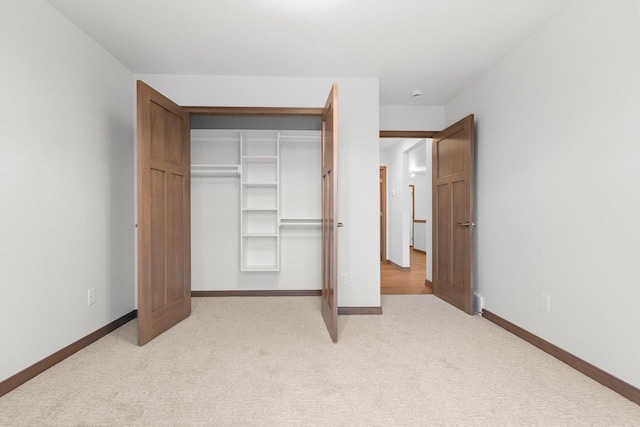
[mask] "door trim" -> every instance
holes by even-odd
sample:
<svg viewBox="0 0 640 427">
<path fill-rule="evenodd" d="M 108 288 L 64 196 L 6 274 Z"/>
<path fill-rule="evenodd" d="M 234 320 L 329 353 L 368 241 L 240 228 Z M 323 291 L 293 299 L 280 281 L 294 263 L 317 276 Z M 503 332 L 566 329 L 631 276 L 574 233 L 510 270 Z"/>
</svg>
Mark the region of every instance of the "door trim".
<svg viewBox="0 0 640 427">
<path fill-rule="evenodd" d="M 413 184 L 409 184 L 410 189 L 411 187 L 412 206 L 412 223 L 416 221 L 415 218 L 415 185 Z"/>
<path fill-rule="evenodd" d="M 354 307 L 346 306 L 344 307 L 338 307 L 338 315 L 383 315 L 382 307 Z"/>
<path fill-rule="evenodd" d="M 380 221 L 381 225 L 381 239 L 380 243 L 381 247 L 381 257 L 380 262 L 387 262 L 387 252 L 386 248 L 387 242 L 387 166 L 380 166 L 380 201 L 381 217 Z"/>
<path fill-rule="evenodd" d="M 323 113 L 323 108 L 283 107 L 232 107 L 192 106 L 183 107 L 187 113 L 194 115 L 210 115 L 233 116 L 269 116 L 278 117 L 285 116 L 308 117 L 322 117 Z"/>
<path fill-rule="evenodd" d="M 413 138 L 418 139 L 431 138 L 440 131 L 418 131 L 396 130 L 379 130 L 379 138 Z"/>
<path fill-rule="evenodd" d="M 191 297 L 261 297 L 284 296 L 321 296 L 322 292 L 321 290 L 223 290 L 195 291 L 191 290 Z"/>
<path fill-rule="evenodd" d="M 441 131 L 429 131 L 425 130 L 421 131 L 395 130 L 379 130 L 379 138 L 401 138 L 424 139 L 430 139 Z M 411 225 L 416 222 L 426 222 L 426 220 L 415 220 L 415 217 Z M 398 264 L 390 263 L 398 268 L 402 269 L 402 267 L 396 265 Z M 432 283 L 425 279 L 425 284 L 429 283 L 428 287 Z M 433 206 L 432 208 L 432 219 L 433 217 Z M 386 244 L 385 247 L 386 250 Z"/>
</svg>

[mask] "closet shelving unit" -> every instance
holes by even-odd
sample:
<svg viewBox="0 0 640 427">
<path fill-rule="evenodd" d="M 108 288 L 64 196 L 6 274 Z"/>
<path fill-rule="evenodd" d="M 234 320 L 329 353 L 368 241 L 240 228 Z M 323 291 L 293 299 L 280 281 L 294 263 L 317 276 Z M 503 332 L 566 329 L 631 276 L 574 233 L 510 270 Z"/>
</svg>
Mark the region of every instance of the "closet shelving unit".
<svg viewBox="0 0 640 427">
<path fill-rule="evenodd" d="M 217 165 L 199 164 L 191 165 L 191 176 L 240 176 L 240 165 Z"/>
<path fill-rule="evenodd" d="M 240 131 L 225 131 L 212 133 L 208 130 L 193 129 L 191 132 L 191 159 L 198 159 L 198 163 L 191 163 L 191 175 L 197 177 L 236 176 L 240 176 L 239 149 L 238 141 L 241 135 Z"/>
<path fill-rule="evenodd" d="M 240 140 L 241 170 L 241 271 L 280 271 L 280 236 L 278 224 L 279 220 L 279 179 L 280 175 L 279 164 L 279 131 L 242 131 Z"/>
<path fill-rule="evenodd" d="M 280 144 L 315 144 L 320 147 L 321 141 L 321 134 L 317 131 L 281 131 L 279 136 Z M 281 217 L 279 220 L 279 227 L 284 228 L 312 228 L 321 227 L 322 223 L 321 217 L 307 217 L 303 218 L 297 217 Z"/>
<path fill-rule="evenodd" d="M 315 193 L 315 180 L 320 178 L 320 172 L 310 169 L 309 153 L 320 153 L 320 131 L 234 130 L 206 129 L 193 129 L 191 133 L 191 148 L 192 156 L 191 177 L 235 177 L 239 179 L 239 202 L 240 272 L 279 272 L 281 268 L 281 249 L 282 233 L 284 229 L 292 229 L 284 233 L 287 238 L 299 238 L 305 229 L 320 229 L 321 223 L 318 200 L 309 199 L 309 186 L 313 184 Z M 282 200 L 286 200 L 285 216 L 282 210 Z M 312 169 L 319 165 L 313 156 Z M 284 160 L 285 170 L 281 170 Z"/>
<path fill-rule="evenodd" d="M 280 218 L 280 227 L 321 227 L 321 219 L 313 218 L 300 219 L 296 218 Z"/>
</svg>

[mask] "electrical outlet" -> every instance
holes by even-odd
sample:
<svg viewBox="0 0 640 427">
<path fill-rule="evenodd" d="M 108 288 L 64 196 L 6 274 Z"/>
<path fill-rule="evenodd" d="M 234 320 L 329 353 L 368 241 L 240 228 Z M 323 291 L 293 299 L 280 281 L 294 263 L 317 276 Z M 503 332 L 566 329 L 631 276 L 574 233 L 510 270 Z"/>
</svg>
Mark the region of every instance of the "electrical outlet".
<svg viewBox="0 0 640 427">
<path fill-rule="evenodd" d="M 92 305 L 96 303 L 96 289 L 94 288 L 92 288 L 88 290 L 88 305 Z"/>
<path fill-rule="evenodd" d="M 540 297 L 540 308 L 541 310 L 546 312 L 550 312 L 550 296 L 545 294 L 541 294 Z"/>
<path fill-rule="evenodd" d="M 347 274 L 343 273 L 341 273 L 340 276 L 340 285 L 347 285 Z"/>
</svg>

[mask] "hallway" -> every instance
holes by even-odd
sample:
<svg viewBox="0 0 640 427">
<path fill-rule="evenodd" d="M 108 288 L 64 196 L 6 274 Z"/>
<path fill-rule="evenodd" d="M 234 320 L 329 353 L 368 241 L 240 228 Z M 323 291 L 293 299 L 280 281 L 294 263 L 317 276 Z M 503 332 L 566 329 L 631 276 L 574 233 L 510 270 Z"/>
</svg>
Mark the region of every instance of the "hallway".
<svg viewBox="0 0 640 427">
<path fill-rule="evenodd" d="M 381 295 L 403 295 L 432 294 L 432 288 L 429 286 L 425 286 L 426 266 L 426 254 L 410 249 L 410 261 L 411 271 L 402 271 L 391 264 L 385 263 L 381 263 Z"/>
</svg>

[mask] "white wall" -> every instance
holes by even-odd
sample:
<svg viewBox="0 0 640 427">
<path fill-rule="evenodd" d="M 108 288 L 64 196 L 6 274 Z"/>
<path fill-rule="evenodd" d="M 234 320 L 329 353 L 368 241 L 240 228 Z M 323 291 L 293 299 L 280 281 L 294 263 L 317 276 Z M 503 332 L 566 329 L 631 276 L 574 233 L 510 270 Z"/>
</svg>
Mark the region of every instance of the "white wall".
<svg viewBox="0 0 640 427">
<path fill-rule="evenodd" d="M 409 185 L 414 185 L 414 211 L 416 220 L 423 220 L 427 218 L 426 205 L 426 194 L 427 186 L 430 185 L 430 180 L 427 180 L 425 163 L 426 159 L 426 144 L 425 140 L 421 140 L 409 153 L 409 169 L 410 173 L 409 180 Z M 413 248 L 426 251 L 426 227 L 424 223 L 411 223 L 413 239 Z M 414 171 L 414 176 L 411 178 L 411 171 Z"/>
<path fill-rule="evenodd" d="M 388 151 L 384 150 L 380 150 L 380 166 L 384 166 L 388 165 L 388 158 L 389 156 Z"/>
<path fill-rule="evenodd" d="M 380 107 L 380 130 L 405 130 L 428 131 L 438 131 L 444 129 L 444 122 L 445 112 L 443 106 L 395 106 L 385 105 Z"/>
<path fill-rule="evenodd" d="M 415 220 L 426 220 L 431 217 L 431 212 L 427 213 L 427 187 L 430 187 L 431 181 L 430 176 L 428 180 L 425 173 L 420 173 L 409 179 L 409 184 L 414 185 L 415 211 Z M 427 236 L 426 232 L 427 224 L 431 224 L 429 220 L 428 223 L 417 222 L 413 224 L 414 234 L 413 248 L 427 252 Z M 428 193 L 431 193 L 430 188 Z"/>
<path fill-rule="evenodd" d="M 411 212 L 411 198 L 409 186 L 409 152 L 421 141 L 416 139 L 405 139 L 399 141 L 387 151 L 387 159 L 387 259 L 402 267 L 410 267 L 410 256 L 409 252 L 410 242 Z"/>
<path fill-rule="evenodd" d="M 0 89 L 4 102 L 0 104 L 0 275 L 0 381 L 5 379 L 134 309 L 134 249 L 133 74 L 44 1 L 7 0 L 0 3 L 0 51 L 4 55 L 0 72 Z M 97 304 L 87 306 L 87 290 L 96 287 Z"/>
<path fill-rule="evenodd" d="M 487 309 L 635 386 L 640 388 L 640 349 L 639 330 L 640 320 L 637 264 L 640 257 L 640 229 L 637 218 L 640 207 L 640 143 L 640 17 L 637 0 L 591 1 L 575 2 L 539 32 L 495 66 L 446 106 L 447 123 L 451 123 L 470 113 L 476 113 L 477 133 L 477 283 Z M 540 311 L 540 293 L 551 295 L 551 313 Z"/>
<path fill-rule="evenodd" d="M 345 224 L 339 231 L 339 272 L 347 274 L 349 284 L 339 287 L 339 306 L 380 306 L 379 277 L 379 215 L 379 190 L 378 186 L 379 162 L 378 138 L 379 132 L 378 79 L 263 77 L 197 76 L 173 75 L 146 75 L 136 76 L 181 105 L 200 106 L 309 107 L 323 107 L 332 84 L 338 82 L 339 145 L 338 184 L 339 221 Z"/>
<path fill-rule="evenodd" d="M 417 146 L 409 152 L 409 170 L 417 170 L 414 177 L 409 179 L 409 184 L 414 185 L 416 189 L 415 200 L 415 215 L 416 219 L 426 219 L 427 215 L 426 193 L 424 192 L 431 181 L 426 174 L 426 161 L 427 157 L 426 148 L 426 140 L 422 139 Z"/>
</svg>

